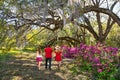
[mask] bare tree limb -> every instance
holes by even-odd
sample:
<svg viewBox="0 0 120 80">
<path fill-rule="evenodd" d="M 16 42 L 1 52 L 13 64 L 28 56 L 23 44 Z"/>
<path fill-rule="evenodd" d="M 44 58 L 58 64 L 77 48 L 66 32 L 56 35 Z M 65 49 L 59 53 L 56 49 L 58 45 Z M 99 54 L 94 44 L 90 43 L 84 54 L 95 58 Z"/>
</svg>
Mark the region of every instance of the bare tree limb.
<svg viewBox="0 0 120 80">
<path fill-rule="evenodd" d="M 99 31 L 99 37 L 102 37 L 103 33 L 102 25 L 101 24 L 100 14 L 101 13 L 97 12 L 96 17 L 97 17 L 97 21 L 99 29 L 98 33 Z"/>
<path fill-rule="evenodd" d="M 76 22 L 78 26 L 86 28 L 91 34 L 92 32 L 92 34 L 95 38 L 97 41 L 99 38 L 97 34 L 93 29 L 94 28 L 91 29 L 88 25 L 77 23 L 79 22 Z"/>
<path fill-rule="evenodd" d="M 94 6 L 86 6 L 84 9 L 84 13 L 90 12 L 93 11 L 103 13 L 108 15 L 111 16 L 111 17 L 120 27 L 120 18 L 114 13 L 108 9 L 102 8 L 98 8 Z"/>
<path fill-rule="evenodd" d="M 44 28 L 40 30 L 40 31 L 33 35 L 28 39 L 26 40 L 28 41 L 33 38 L 33 37 L 37 35 L 44 30 L 46 29 Z"/>
</svg>

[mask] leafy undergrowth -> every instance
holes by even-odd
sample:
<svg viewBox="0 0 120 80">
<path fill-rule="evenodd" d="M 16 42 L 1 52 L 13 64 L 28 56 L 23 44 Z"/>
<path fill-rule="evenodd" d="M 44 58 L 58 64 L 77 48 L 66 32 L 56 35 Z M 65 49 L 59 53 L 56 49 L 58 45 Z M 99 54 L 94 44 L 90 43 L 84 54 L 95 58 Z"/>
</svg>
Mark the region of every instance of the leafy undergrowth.
<svg viewBox="0 0 120 80">
<path fill-rule="evenodd" d="M 35 55 L 35 53 L 21 53 L 14 55 L 13 55 L 5 58 L 9 58 L 7 59 L 1 60 L 0 63 L 0 80 L 87 80 L 87 76 L 83 75 L 79 75 L 73 76 L 73 75 L 70 70 L 69 68 L 73 65 L 71 64 L 72 60 L 66 59 L 64 59 L 60 70 L 57 69 L 57 66 L 54 60 L 52 62 L 52 70 L 50 71 L 45 69 L 44 66 L 44 62 L 45 62 L 44 60 L 41 66 L 41 70 L 38 70 L 36 66 Z"/>
</svg>

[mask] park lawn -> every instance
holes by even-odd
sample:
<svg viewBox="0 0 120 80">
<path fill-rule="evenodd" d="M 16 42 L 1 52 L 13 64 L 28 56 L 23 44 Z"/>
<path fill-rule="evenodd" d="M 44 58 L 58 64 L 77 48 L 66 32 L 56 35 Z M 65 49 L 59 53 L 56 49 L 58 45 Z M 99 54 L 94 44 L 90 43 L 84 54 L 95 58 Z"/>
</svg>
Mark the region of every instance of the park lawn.
<svg viewBox="0 0 120 80">
<path fill-rule="evenodd" d="M 11 51 L 3 54 L 3 52 L 0 56 L 0 80 L 79 80 L 79 78 L 86 80 L 88 79 L 88 76 L 87 75 L 79 74 L 81 75 L 76 75 L 74 76 L 70 70 L 70 68 L 72 65 L 70 60 L 66 60 L 66 58 L 63 62 L 63 65 L 62 65 L 60 70 L 57 69 L 55 61 L 53 59 L 52 65 L 53 63 L 52 67 L 52 71 L 46 70 L 44 67 L 44 60 L 41 66 L 41 70 L 38 70 L 36 66 L 35 55 L 35 53 L 33 52 L 29 52 L 17 50 L 13 50 Z"/>
</svg>

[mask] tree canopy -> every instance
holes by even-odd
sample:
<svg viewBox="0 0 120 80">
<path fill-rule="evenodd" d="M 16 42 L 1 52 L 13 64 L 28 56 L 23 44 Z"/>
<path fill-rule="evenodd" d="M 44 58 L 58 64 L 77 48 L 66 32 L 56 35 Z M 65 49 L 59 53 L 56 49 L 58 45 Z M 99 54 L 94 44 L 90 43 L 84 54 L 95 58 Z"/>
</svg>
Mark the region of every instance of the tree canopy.
<svg viewBox="0 0 120 80">
<path fill-rule="evenodd" d="M 14 44 L 18 46 L 22 44 L 21 43 L 27 44 L 30 40 L 34 36 L 39 34 L 43 34 L 43 31 L 41 30 L 45 30 L 45 32 L 52 33 L 51 35 L 54 36 L 50 40 L 49 34 L 48 38 L 49 36 L 48 42 L 52 44 L 53 41 L 59 39 L 68 41 L 73 44 L 83 42 L 85 42 L 85 37 L 88 32 L 94 37 L 96 41 L 103 42 L 105 41 L 108 35 L 114 26 L 120 26 L 120 17 L 119 12 L 120 14 L 120 9 L 118 6 L 120 5 L 119 0 L 1 0 L 0 3 L 0 37 L 1 35 L 0 41 L 0 45 L 3 46 L 3 45 L 6 46 L 9 44 L 9 45 L 14 43 Z M 33 30 L 38 30 L 38 32 L 34 33 L 33 34 L 32 33 Z M 33 35 L 32 36 L 28 38 L 28 33 Z M 71 36 L 69 33 L 70 31 L 72 34 Z M 53 34 L 57 35 L 56 36 L 52 35 Z M 72 24 L 73 28 L 71 26 Z M 7 42 L 4 41 L 8 40 L 7 41 Z M 38 38 L 41 39 L 43 38 Z"/>
</svg>

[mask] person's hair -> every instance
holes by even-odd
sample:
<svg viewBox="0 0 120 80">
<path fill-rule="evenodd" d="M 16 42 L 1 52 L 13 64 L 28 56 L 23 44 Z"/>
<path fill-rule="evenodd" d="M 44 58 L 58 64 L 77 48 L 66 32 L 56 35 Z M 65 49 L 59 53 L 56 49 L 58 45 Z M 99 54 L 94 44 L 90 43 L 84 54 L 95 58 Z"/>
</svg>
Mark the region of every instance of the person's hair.
<svg viewBox="0 0 120 80">
<path fill-rule="evenodd" d="M 47 44 L 47 47 L 50 47 L 50 44 Z"/>
<path fill-rule="evenodd" d="M 38 47 L 38 51 L 40 55 L 42 52 L 41 53 L 41 49 L 42 48 Z"/>
<path fill-rule="evenodd" d="M 56 51 L 60 51 L 60 46 L 58 44 L 55 48 Z"/>
</svg>

